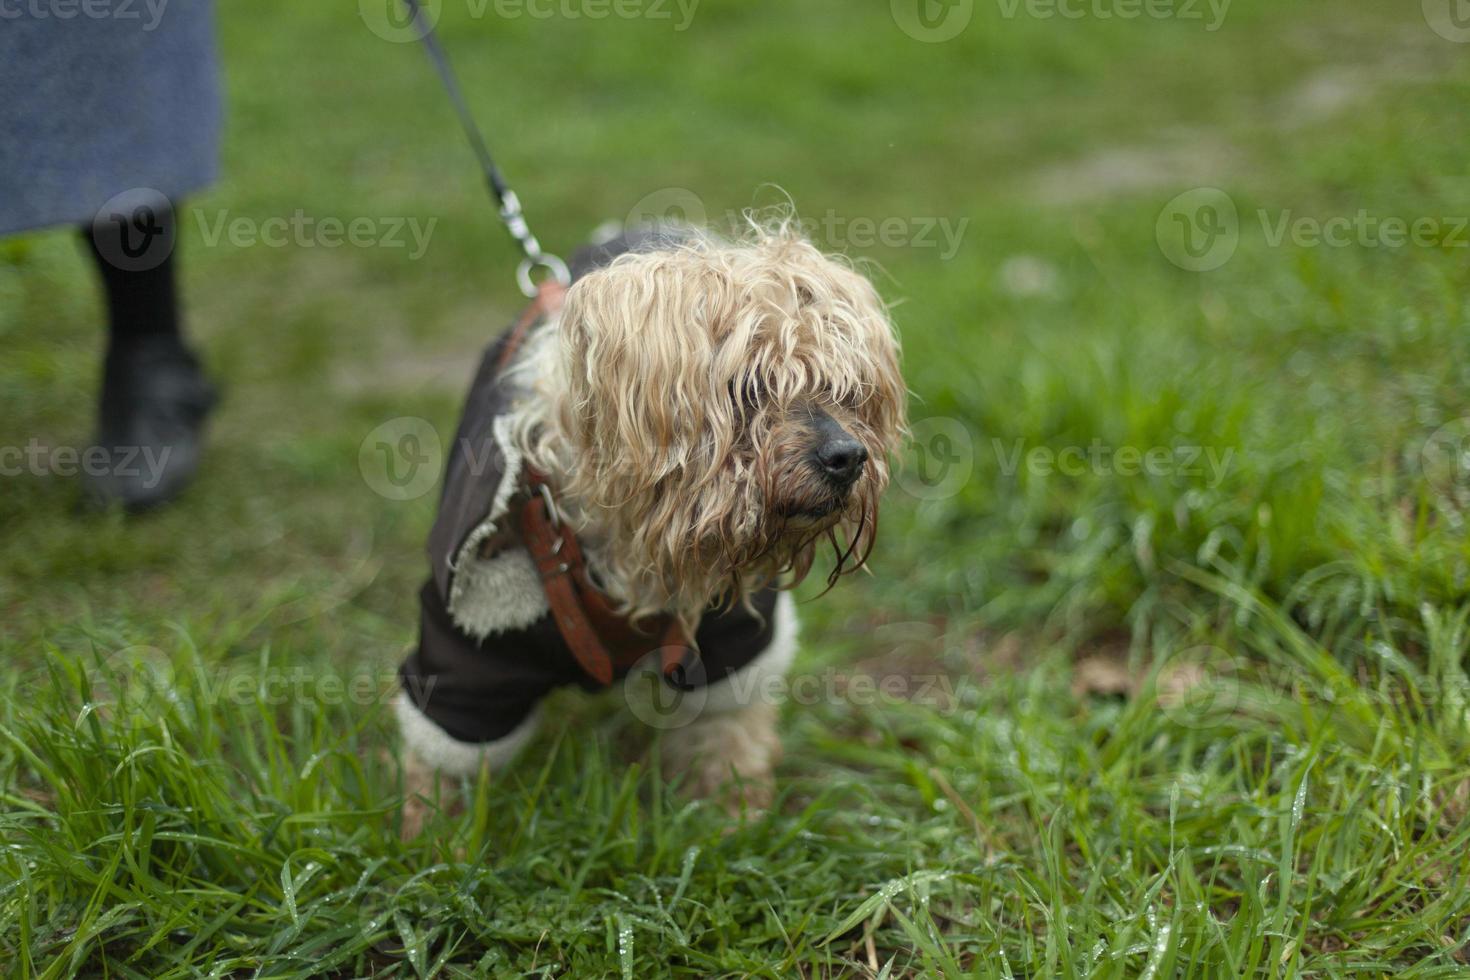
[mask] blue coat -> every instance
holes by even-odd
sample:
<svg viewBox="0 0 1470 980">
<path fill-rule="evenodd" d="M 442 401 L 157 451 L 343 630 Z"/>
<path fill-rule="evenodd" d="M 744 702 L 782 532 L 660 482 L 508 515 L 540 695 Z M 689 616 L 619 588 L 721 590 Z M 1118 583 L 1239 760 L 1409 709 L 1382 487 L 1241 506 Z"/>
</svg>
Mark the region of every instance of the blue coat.
<svg viewBox="0 0 1470 980">
<path fill-rule="evenodd" d="M 213 10 L 210 0 L 57 0 L 53 2 L 0 4 L 0 234 L 54 225 L 90 223 L 101 206 L 117 194 L 139 188 L 158 190 L 174 201 L 209 184 L 216 174 L 220 125 L 220 89 L 214 46 Z"/>
</svg>

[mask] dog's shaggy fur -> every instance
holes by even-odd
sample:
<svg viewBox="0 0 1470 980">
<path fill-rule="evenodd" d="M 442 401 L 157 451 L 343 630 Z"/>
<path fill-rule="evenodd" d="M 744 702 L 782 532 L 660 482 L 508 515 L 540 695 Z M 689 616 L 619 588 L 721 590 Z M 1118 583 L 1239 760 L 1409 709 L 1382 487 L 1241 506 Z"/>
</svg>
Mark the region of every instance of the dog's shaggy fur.
<svg viewBox="0 0 1470 980">
<path fill-rule="evenodd" d="M 888 480 L 888 459 L 905 430 L 905 398 L 897 342 L 885 307 L 869 280 L 841 260 L 827 256 L 786 225 L 754 228 L 746 240 L 730 242 L 699 234 L 622 255 L 573 284 L 558 317 L 531 335 L 508 369 L 506 381 L 522 395 L 510 420 L 513 449 L 555 487 L 558 512 L 576 529 L 592 577 L 629 617 L 673 613 L 692 637 L 703 613 L 715 603 L 738 604 L 770 584 L 794 585 L 811 570 L 823 541 L 834 548 L 829 582 L 864 563 L 877 530 L 878 499 Z M 730 701 L 726 689 L 668 748 L 691 790 L 717 796 L 734 775 L 755 804 L 779 753 L 774 705 Z M 788 597 L 779 604 L 772 645 L 748 670 L 784 672 L 796 647 L 794 611 Z M 846 440 L 859 466 L 836 481 L 818 458 L 824 438 Z"/>
</svg>

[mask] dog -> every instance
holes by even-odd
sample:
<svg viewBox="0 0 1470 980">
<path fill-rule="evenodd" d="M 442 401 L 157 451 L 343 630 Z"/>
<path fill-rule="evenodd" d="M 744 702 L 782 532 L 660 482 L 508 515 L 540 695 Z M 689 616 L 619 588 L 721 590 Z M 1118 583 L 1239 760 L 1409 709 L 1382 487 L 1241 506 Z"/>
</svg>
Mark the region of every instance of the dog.
<svg viewBox="0 0 1470 980">
<path fill-rule="evenodd" d="M 694 231 L 630 233 L 579 254 L 564 300 L 553 286 L 483 355 L 446 469 L 444 490 L 428 545 L 433 573 L 421 592 L 420 642 L 403 663 L 395 708 L 405 746 L 405 836 L 413 836 L 453 779 L 506 766 L 535 733 L 541 699 L 561 685 L 600 691 L 652 658 L 652 676 L 679 690 L 700 692 L 698 716 L 665 744 L 665 758 L 691 793 L 757 809 L 767 803 L 780 750 L 775 706 L 759 696 L 768 678 L 784 676 L 796 651 L 797 621 L 789 589 L 811 571 L 821 546 L 833 548 L 828 584 L 865 563 L 877 533 L 878 506 L 906 420 L 898 341 L 886 307 L 866 276 L 807 241 L 789 221 L 753 225 L 734 241 Z"/>
</svg>

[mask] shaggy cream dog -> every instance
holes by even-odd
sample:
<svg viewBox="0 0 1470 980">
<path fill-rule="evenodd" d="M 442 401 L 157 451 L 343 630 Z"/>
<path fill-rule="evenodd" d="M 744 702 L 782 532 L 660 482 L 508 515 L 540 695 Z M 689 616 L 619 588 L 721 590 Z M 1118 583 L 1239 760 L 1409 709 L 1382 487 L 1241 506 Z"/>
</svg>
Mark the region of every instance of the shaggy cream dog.
<svg viewBox="0 0 1470 980">
<path fill-rule="evenodd" d="M 507 763 L 534 732 L 539 700 L 559 685 L 605 688 L 644 654 L 659 653 L 662 675 L 676 688 L 704 687 L 701 713 L 665 745 L 690 790 L 715 795 L 735 782 L 757 804 L 779 753 L 775 705 L 760 701 L 761 677 L 785 672 L 795 651 L 796 622 L 787 588 L 809 573 L 824 542 L 832 548 L 829 582 L 864 563 L 876 535 L 879 498 L 888 480 L 888 458 L 904 431 L 905 394 L 894 333 L 884 305 L 868 279 L 782 225 L 730 242 L 706 235 L 620 240 L 587 253 L 562 305 L 550 300 L 487 352 L 450 457 L 443 500 L 429 543 L 434 575 L 424 588 L 420 643 L 404 664 L 397 708 L 409 755 L 408 833 L 416 832 L 437 773 L 457 777 Z"/>
</svg>

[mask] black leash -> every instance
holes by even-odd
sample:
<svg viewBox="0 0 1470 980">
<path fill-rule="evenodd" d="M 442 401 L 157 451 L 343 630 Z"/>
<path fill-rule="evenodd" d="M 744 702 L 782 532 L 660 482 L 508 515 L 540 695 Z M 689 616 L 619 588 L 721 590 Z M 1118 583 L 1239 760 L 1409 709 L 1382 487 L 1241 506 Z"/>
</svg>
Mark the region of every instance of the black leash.
<svg viewBox="0 0 1470 980">
<path fill-rule="evenodd" d="M 538 288 L 532 277 L 532 271 L 538 267 L 546 269 L 557 282 L 564 286 L 570 283 L 568 268 L 558 256 L 543 251 L 525 218 L 517 195 L 508 185 L 493 159 L 483 135 L 465 101 L 457 79 L 431 22 L 426 15 L 419 0 L 402 0 L 410 13 L 418 33 L 441 79 L 473 151 L 477 158 L 500 216 L 510 234 L 520 246 L 524 256 L 517 268 L 517 281 L 523 293 L 530 298 L 536 297 Z"/>
</svg>

